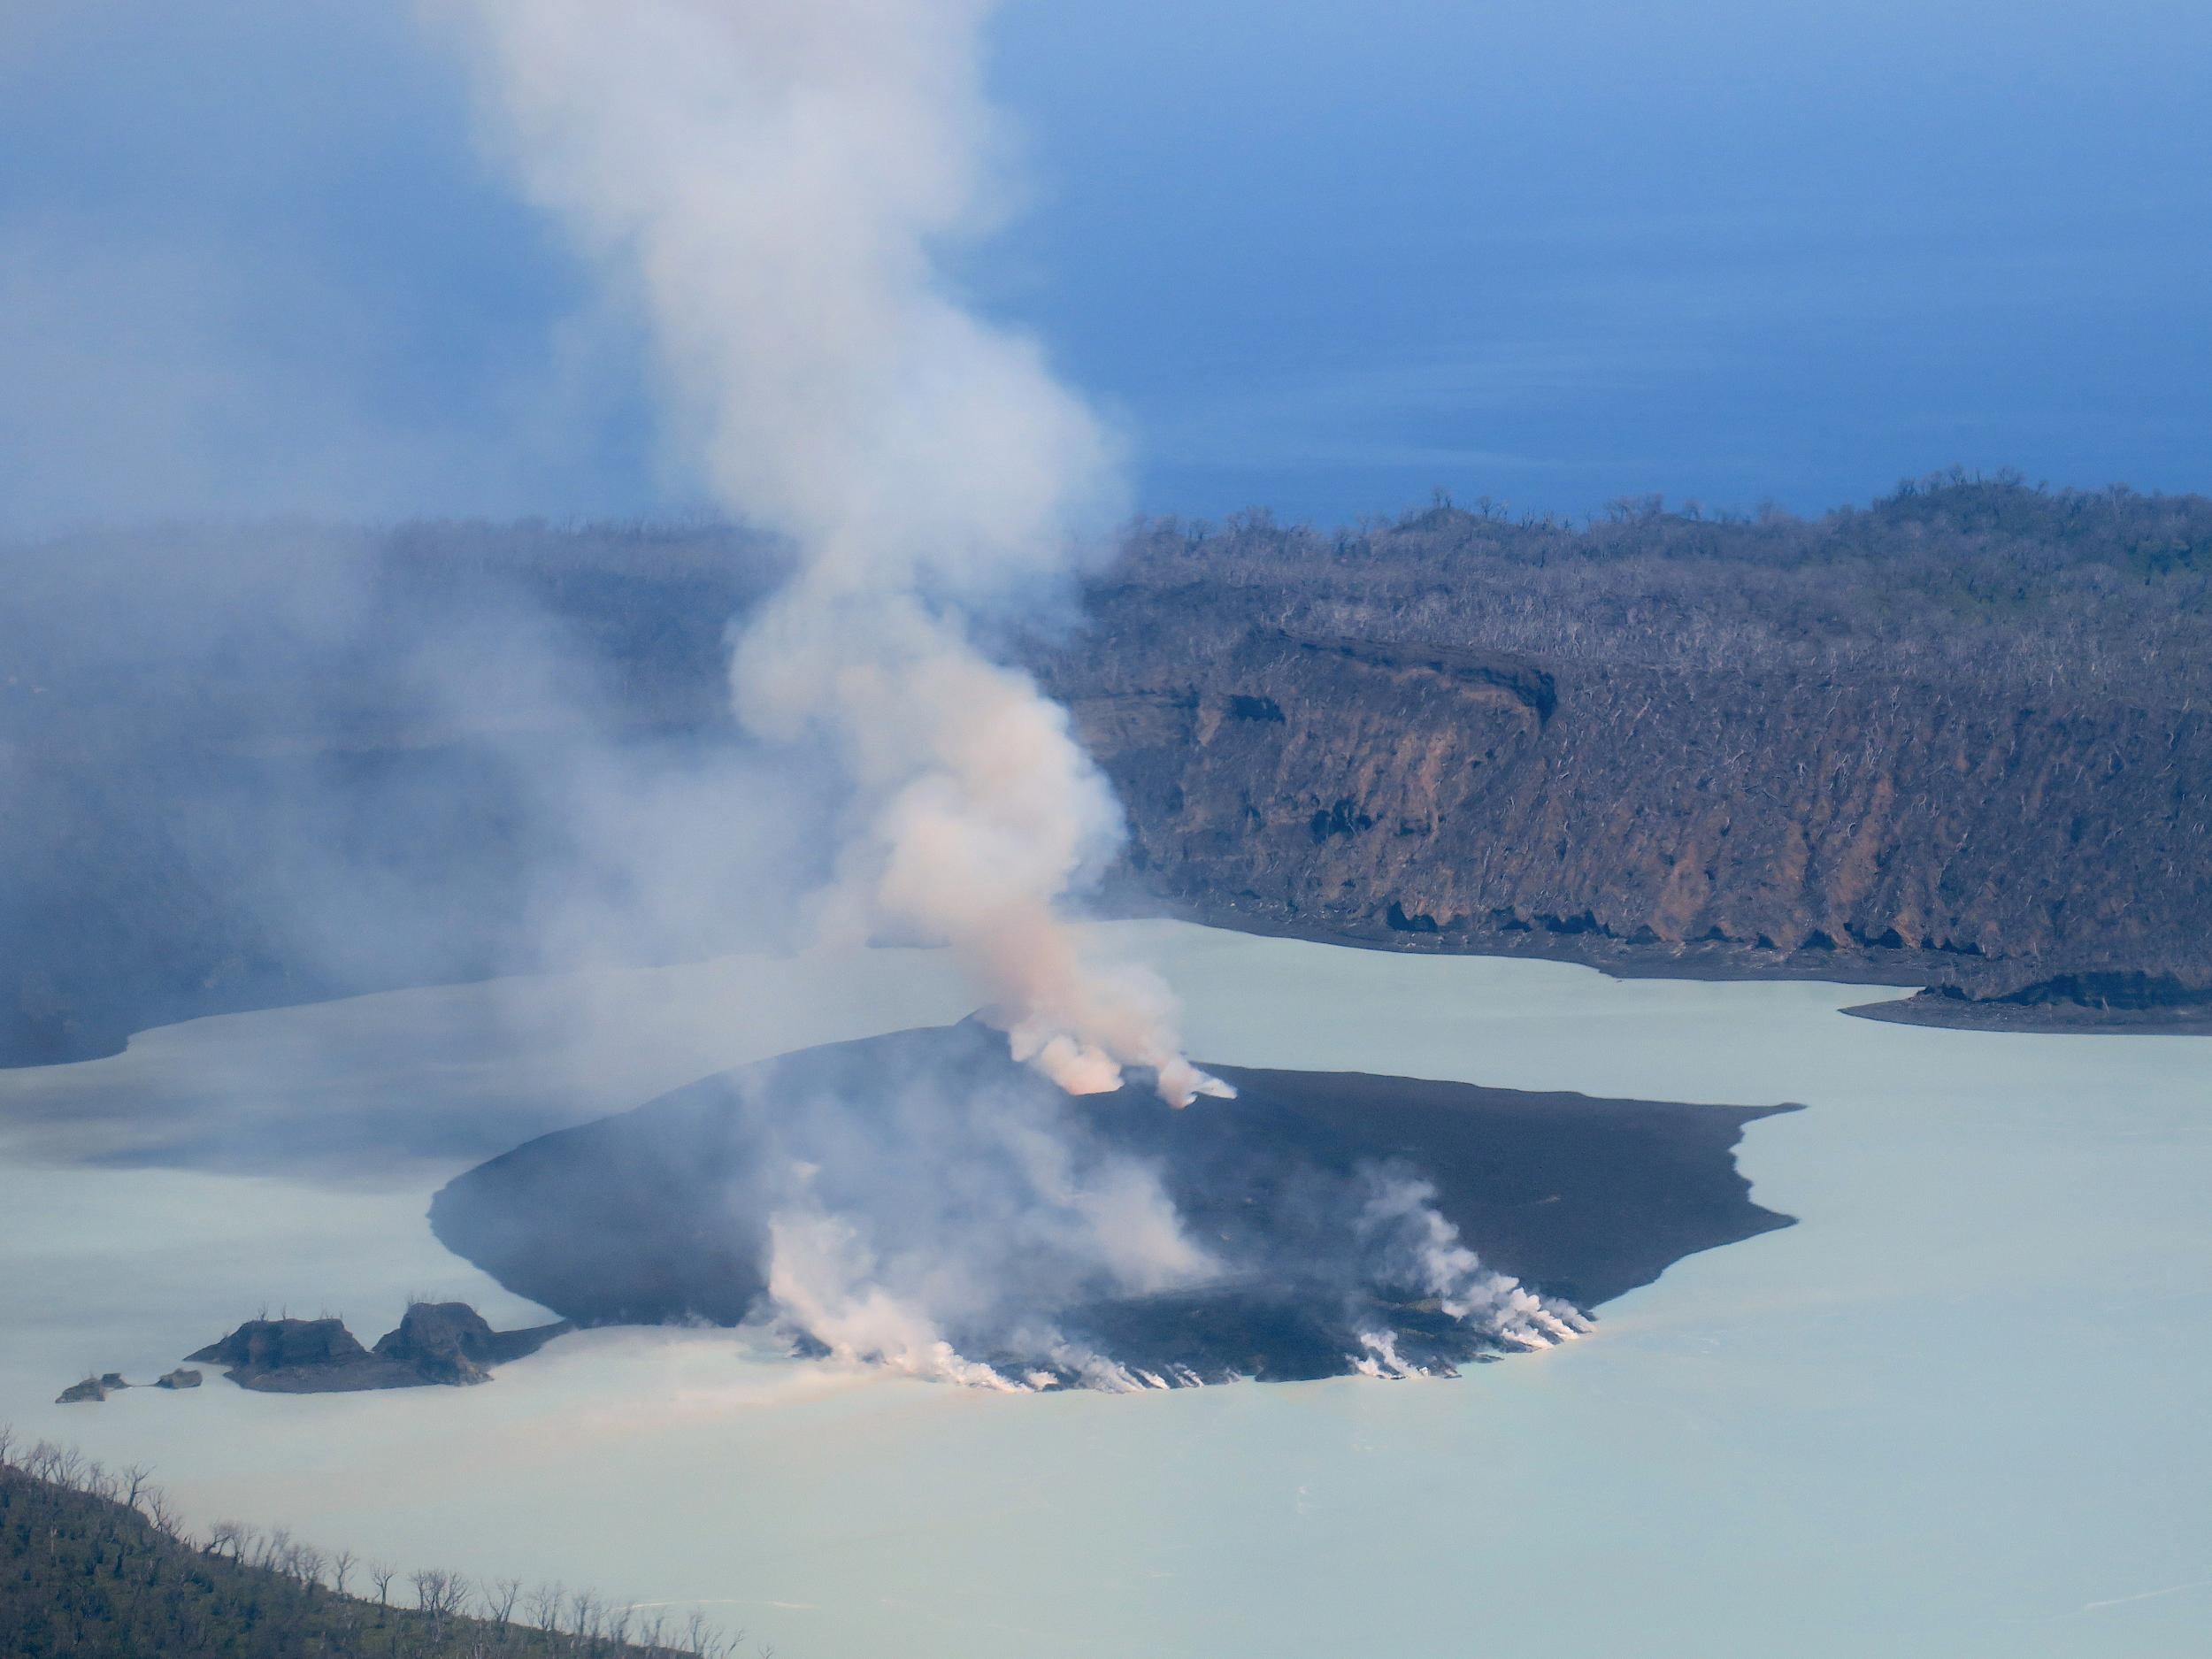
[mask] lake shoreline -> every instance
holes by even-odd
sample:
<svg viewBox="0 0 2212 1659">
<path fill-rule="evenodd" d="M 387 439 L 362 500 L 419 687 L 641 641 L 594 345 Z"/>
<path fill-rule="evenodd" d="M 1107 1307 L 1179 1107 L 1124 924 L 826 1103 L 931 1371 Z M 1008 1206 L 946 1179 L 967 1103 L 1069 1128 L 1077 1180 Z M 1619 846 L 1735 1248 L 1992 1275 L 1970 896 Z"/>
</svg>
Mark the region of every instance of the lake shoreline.
<svg viewBox="0 0 2212 1659">
<path fill-rule="evenodd" d="M 2185 1007 L 2098 1007 L 2069 1000 L 2018 1001 L 2017 993 L 1993 995 L 1947 992 L 1959 973 L 1960 953 L 1864 948 L 1780 951 L 1735 941 L 1690 941 L 1676 944 L 1621 939 L 1594 928 L 1486 930 L 1383 926 L 1287 918 L 1219 901 L 1186 901 L 1125 890 L 1116 893 L 1104 913 L 1117 920 L 1168 920 L 1250 935 L 1415 956 L 1470 956 L 1558 963 L 1591 968 L 1613 979 L 1724 983 L 1809 982 L 1893 987 L 1913 995 L 1846 1008 L 1855 1017 L 1953 1030 L 2062 1035 L 2212 1034 L 2212 992 L 2178 987 Z M 2074 977 L 2058 974 L 2037 986 Z"/>
</svg>

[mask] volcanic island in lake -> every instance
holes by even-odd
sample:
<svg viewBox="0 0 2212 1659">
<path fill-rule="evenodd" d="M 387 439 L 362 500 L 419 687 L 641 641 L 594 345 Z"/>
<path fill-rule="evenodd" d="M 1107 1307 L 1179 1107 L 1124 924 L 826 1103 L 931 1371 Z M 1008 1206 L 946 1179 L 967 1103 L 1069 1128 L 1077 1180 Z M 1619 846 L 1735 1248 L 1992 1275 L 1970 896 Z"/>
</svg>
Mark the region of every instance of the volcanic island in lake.
<svg viewBox="0 0 2212 1659">
<path fill-rule="evenodd" d="M 939 1353 L 994 1380 L 1119 1386 L 1448 1371 L 1586 1329 L 1584 1315 L 1691 1255 L 1792 1224 L 1754 1202 L 1732 1154 L 1747 1123 L 1794 1107 L 1746 1108 L 1605 1099 L 1367 1075 L 1210 1067 L 1239 1093 L 1171 1110 L 1139 1079 L 1113 1093 L 1071 1097 L 1009 1057 L 1003 1034 L 972 1021 L 801 1051 L 706 1079 L 626 1113 L 536 1139 L 456 1179 L 432 1202 L 436 1236 L 511 1289 L 581 1325 L 773 1321 L 809 1348 L 887 1355 L 893 1340 L 926 1333 Z"/>
</svg>

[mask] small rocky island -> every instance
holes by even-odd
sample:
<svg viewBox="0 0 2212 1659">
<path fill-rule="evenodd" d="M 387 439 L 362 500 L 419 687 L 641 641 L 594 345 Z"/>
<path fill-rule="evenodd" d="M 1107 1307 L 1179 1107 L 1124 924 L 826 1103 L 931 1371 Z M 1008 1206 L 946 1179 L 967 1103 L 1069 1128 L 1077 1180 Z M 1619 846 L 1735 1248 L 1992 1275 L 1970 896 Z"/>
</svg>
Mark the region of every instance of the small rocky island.
<svg viewBox="0 0 2212 1659">
<path fill-rule="evenodd" d="M 1239 1091 L 1179 1112 L 1164 1109 L 1141 1078 L 1118 1091 L 1071 1097 L 1010 1057 L 1004 1036 L 974 1019 L 798 1051 L 688 1085 L 628 1113 L 544 1135 L 456 1178 L 432 1201 L 431 1226 L 442 1243 L 515 1292 L 584 1325 L 744 1324 L 779 1313 L 770 1280 L 778 1207 L 795 1191 L 856 1248 L 830 1252 L 833 1277 L 857 1258 L 933 1263 L 974 1294 L 941 1332 L 955 1351 L 1005 1376 L 1094 1386 L 1101 1368 L 1156 1386 L 1419 1371 L 1435 1375 L 1523 1348 L 1449 1303 L 1476 1301 L 1494 1274 L 1588 1314 L 1690 1256 L 1792 1225 L 1755 1202 L 1732 1154 L 1747 1124 L 1793 1107 L 1718 1106 L 1532 1093 L 1398 1077 L 1207 1066 Z M 1088 1178 L 1099 1191 L 1118 1191 L 1102 1171 L 1142 1171 L 1210 1262 L 1188 1281 L 1131 1289 L 1086 1270 L 1027 1180 L 1042 1167 L 1060 1191 Z M 795 1352 L 833 1351 L 802 1329 Z"/>
<path fill-rule="evenodd" d="M 111 1394 L 134 1386 L 118 1372 L 111 1371 L 88 1377 L 65 1390 L 57 1399 L 57 1404 L 103 1402 Z M 199 1386 L 202 1379 L 199 1372 L 180 1368 L 165 1374 L 153 1386 L 171 1390 Z"/>
<path fill-rule="evenodd" d="M 132 1386 L 118 1373 L 110 1372 L 88 1377 L 64 1390 L 57 1398 L 56 1404 L 102 1402 L 111 1394 Z"/>
<path fill-rule="evenodd" d="M 525 1356 L 572 1327 L 565 1322 L 512 1332 L 495 1332 L 472 1308 L 462 1302 L 411 1303 L 399 1326 L 365 1349 L 337 1317 L 251 1319 L 219 1341 L 188 1356 L 188 1360 L 224 1366 L 227 1379 L 253 1391 L 294 1394 L 346 1392 L 431 1386 L 465 1386 L 488 1380 L 492 1366 Z"/>
</svg>

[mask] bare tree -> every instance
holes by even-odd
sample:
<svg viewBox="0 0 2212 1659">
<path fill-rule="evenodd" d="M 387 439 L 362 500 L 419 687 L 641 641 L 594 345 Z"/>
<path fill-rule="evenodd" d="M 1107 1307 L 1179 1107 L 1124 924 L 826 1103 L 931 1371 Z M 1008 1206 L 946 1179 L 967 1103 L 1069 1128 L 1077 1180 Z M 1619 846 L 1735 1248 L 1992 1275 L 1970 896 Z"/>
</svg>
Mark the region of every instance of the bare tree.
<svg viewBox="0 0 2212 1659">
<path fill-rule="evenodd" d="M 81 1477 L 81 1490 L 89 1495 L 111 1502 L 115 1501 L 120 1490 L 120 1485 L 100 1461 L 95 1459 L 87 1461 Z"/>
<path fill-rule="evenodd" d="M 565 1597 L 565 1587 L 557 1581 L 541 1584 L 530 1593 L 529 1604 L 530 1622 L 536 1627 L 548 1632 L 559 1630 L 560 1617 Z"/>
<path fill-rule="evenodd" d="M 346 1594 L 348 1578 L 358 1560 L 353 1550 L 342 1548 L 332 1553 L 330 1563 L 333 1587 L 341 1596 Z"/>
<path fill-rule="evenodd" d="M 481 1595 L 488 1617 L 497 1630 L 503 1632 L 510 1624 L 522 1592 L 521 1580 L 506 1577 L 488 1581 L 481 1588 Z"/>
<path fill-rule="evenodd" d="M 379 1606 L 389 1606 L 389 1586 L 397 1575 L 397 1568 L 388 1562 L 378 1560 L 368 1563 L 367 1573 L 376 1586 Z"/>
<path fill-rule="evenodd" d="M 600 1603 L 595 1594 L 588 1590 L 577 1592 L 572 1598 L 569 1616 L 572 1632 L 595 1643 L 599 1634 L 601 1614 Z"/>
<path fill-rule="evenodd" d="M 417 1593 L 419 1608 L 441 1619 L 460 1612 L 465 1607 L 471 1593 L 470 1581 L 463 1575 L 441 1570 L 425 1569 L 413 1574 L 410 1581 Z"/>
<path fill-rule="evenodd" d="M 123 1502 L 129 1507 L 134 1509 L 138 1507 L 142 1494 L 149 1482 L 152 1472 L 150 1466 L 137 1462 L 125 1465 L 120 1472 L 123 1484 Z"/>
<path fill-rule="evenodd" d="M 173 1540 L 181 1541 L 183 1537 L 182 1517 L 163 1488 L 155 1485 L 149 1485 L 142 1490 L 143 1512 L 149 1521 L 161 1535 Z"/>
</svg>

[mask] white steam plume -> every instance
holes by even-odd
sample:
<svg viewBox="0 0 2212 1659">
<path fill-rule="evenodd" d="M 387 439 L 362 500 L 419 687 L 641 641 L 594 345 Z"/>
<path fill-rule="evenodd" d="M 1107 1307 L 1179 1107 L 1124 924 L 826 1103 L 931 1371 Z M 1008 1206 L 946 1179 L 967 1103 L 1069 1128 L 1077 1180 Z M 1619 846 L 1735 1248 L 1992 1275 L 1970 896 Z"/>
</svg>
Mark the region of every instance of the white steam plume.
<svg viewBox="0 0 2212 1659">
<path fill-rule="evenodd" d="M 1001 1010 L 1015 1053 L 1074 1092 L 1115 1087 L 1125 1064 L 1149 1068 L 1173 1104 L 1226 1089 L 1184 1061 L 1171 999 L 1154 976 L 1088 961 L 1064 924 L 1066 901 L 1101 874 L 1124 833 L 1111 789 L 1029 677 L 988 661 L 972 642 L 970 624 L 1064 572 L 1080 534 L 1118 510 L 1115 445 L 1090 411 L 1052 377 L 1034 341 L 974 317 L 950 296 L 935 254 L 946 241 L 987 227 L 1004 194 L 993 165 L 1000 135 L 980 86 L 980 43 L 990 0 L 426 0 L 462 28 L 518 176 L 644 311 L 670 402 L 721 503 L 790 537 L 802 562 L 787 588 L 738 641 L 733 685 L 740 715 L 757 733 L 833 745 L 858 789 L 865 827 L 846 849 L 840 891 L 857 922 L 949 941 Z"/>
<path fill-rule="evenodd" d="M 1153 1164 L 1116 1151 L 1085 1128 L 1067 1096 L 1018 1073 L 941 1074 L 926 1064 L 885 1073 L 879 1087 L 806 1085 L 774 1074 L 746 1084 L 749 1116 L 762 1138 L 725 1198 L 733 1213 L 764 1217 L 769 1325 L 803 1333 L 838 1358 L 974 1386 L 1018 1392 L 1068 1383 L 1125 1393 L 1151 1386 L 1147 1379 L 1060 1331 L 1058 1315 L 1101 1297 L 1140 1296 L 1217 1281 L 1223 1269 L 1186 1231 Z M 963 1351 L 979 1340 L 993 1361 Z"/>
<path fill-rule="evenodd" d="M 1386 1269 L 1394 1277 L 1416 1284 L 1432 1296 L 1448 1317 L 1525 1348 L 1541 1348 L 1579 1337 L 1593 1329 L 1586 1317 L 1570 1304 L 1531 1292 L 1517 1278 L 1488 1269 L 1462 1240 L 1457 1228 L 1436 1209 L 1437 1188 L 1425 1179 L 1377 1170 L 1369 1173 L 1370 1191 L 1359 1217 L 1358 1231 L 1384 1254 Z M 1393 1338 L 1386 1333 L 1362 1337 L 1372 1358 L 1386 1373 L 1402 1375 Z"/>
</svg>

